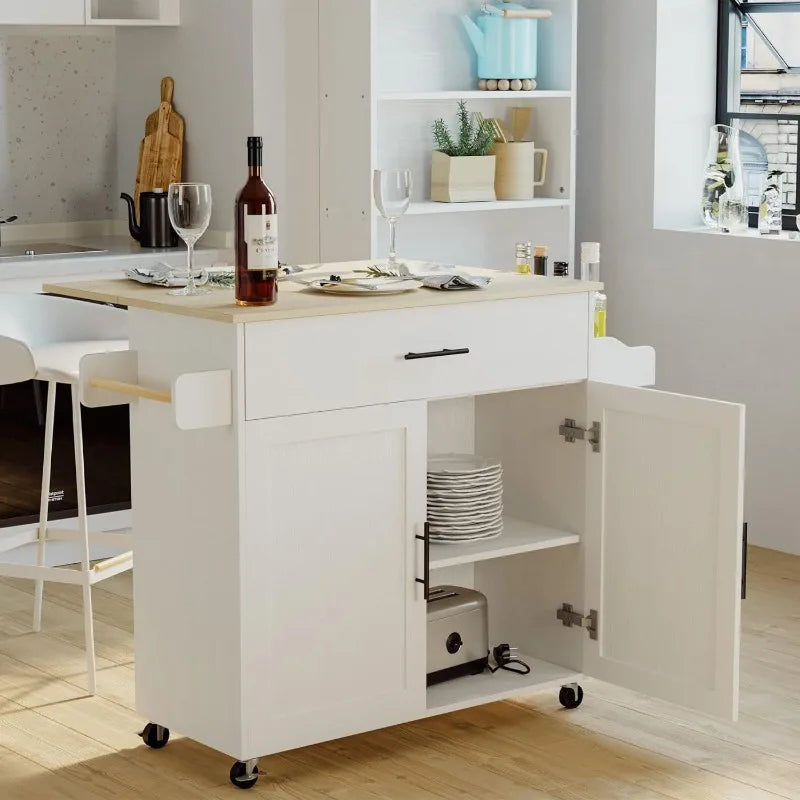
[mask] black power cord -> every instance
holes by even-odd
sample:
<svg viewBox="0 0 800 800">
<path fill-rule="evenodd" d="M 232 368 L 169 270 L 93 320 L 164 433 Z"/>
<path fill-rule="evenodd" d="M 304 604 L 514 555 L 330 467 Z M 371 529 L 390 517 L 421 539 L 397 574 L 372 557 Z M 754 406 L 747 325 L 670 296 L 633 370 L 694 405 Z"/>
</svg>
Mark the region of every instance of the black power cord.
<svg viewBox="0 0 800 800">
<path fill-rule="evenodd" d="M 512 648 L 508 643 L 503 643 L 493 648 L 492 654 L 496 666 L 494 668 L 489 665 L 488 668 L 492 674 L 501 669 L 521 675 L 528 675 L 531 671 L 530 666 L 512 654 L 518 648 Z"/>
</svg>

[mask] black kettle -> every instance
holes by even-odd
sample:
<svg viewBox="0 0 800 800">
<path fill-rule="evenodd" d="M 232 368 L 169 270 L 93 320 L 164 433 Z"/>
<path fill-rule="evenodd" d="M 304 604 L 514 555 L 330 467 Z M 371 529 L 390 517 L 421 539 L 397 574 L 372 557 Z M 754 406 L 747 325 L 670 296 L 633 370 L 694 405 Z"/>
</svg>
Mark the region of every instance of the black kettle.
<svg viewBox="0 0 800 800">
<path fill-rule="evenodd" d="M 122 193 L 120 198 L 127 202 L 130 235 L 143 247 L 152 248 L 161 248 L 176 247 L 180 241 L 170 222 L 168 210 L 168 194 L 160 188 L 149 192 L 141 192 L 139 199 L 139 222 L 137 226 L 134 200 L 128 193 Z"/>
</svg>

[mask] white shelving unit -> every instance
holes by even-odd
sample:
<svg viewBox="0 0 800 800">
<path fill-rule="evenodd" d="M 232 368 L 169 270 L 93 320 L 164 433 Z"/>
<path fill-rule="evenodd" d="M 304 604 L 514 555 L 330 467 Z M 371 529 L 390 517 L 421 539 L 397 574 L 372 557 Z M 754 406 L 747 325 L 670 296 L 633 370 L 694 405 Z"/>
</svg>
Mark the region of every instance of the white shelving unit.
<svg viewBox="0 0 800 800">
<path fill-rule="evenodd" d="M 572 205 L 569 199 L 562 200 L 553 198 L 535 198 L 531 200 L 513 201 L 447 203 L 434 202 L 429 200 L 411 203 L 405 216 L 451 213 L 499 212 L 526 209 L 561 208 L 568 208 Z"/>
<path fill-rule="evenodd" d="M 499 538 L 482 542 L 458 544 L 431 544 L 430 566 L 432 570 L 472 563 L 531 552 L 577 544 L 581 541 L 579 535 L 511 518 L 504 518 L 504 532 Z"/>
<path fill-rule="evenodd" d="M 320 259 L 382 258 L 388 251 L 388 231 L 372 200 L 372 171 L 381 168 L 411 168 L 415 180 L 410 211 L 398 224 L 398 251 L 405 258 L 508 269 L 513 268 L 516 241 L 548 246 L 550 259 L 574 262 L 574 232 L 577 0 L 542 0 L 536 4 L 553 12 L 552 18 L 540 22 L 538 86 L 534 91 L 483 92 L 477 88 L 476 57 L 459 17 L 480 14 L 479 0 L 329 0 L 320 4 L 320 98 Z M 454 119 L 460 98 L 487 117 L 509 118 L 512 106 L 523 105 L 533 110 L 532 137 L 537 146 L 550 151 L 547 181 L 533 201 L 450 204 L 430 202 L 430 167 L 433 148 L 432 125 L 437 118 Z"/>
<path fill-rule="evenodd" d="M 417 101 L 421 102 L 466 100 L 471 101 L 491 101 L 497 99 L 509 99 L 523 101 L 551 99 L 569 99 L 572 95 L 572 91 L 546 90 L 522 91 L 494 91 L 472 90 L 458 91 L 451 91 L 387 92 L 380 95 L 379 100 L 383 102 L 401 102 Z"/>
</svg>

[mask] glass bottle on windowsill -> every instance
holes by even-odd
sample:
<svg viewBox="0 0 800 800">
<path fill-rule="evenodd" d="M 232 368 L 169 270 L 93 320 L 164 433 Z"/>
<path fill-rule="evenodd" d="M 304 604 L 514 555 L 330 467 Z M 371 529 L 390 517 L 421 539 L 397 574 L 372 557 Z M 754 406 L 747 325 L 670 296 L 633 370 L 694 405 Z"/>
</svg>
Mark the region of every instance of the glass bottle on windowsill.
<svg viewBox="0 0 800 800">
<path fill-rule="evenodd" d="M 763 235 L 779 235 L 782 231 L 783 191 L 783 172 L 775 170 L 768 173 L 762 194 L 759 212 L 759 233 Z"/>
</svg>

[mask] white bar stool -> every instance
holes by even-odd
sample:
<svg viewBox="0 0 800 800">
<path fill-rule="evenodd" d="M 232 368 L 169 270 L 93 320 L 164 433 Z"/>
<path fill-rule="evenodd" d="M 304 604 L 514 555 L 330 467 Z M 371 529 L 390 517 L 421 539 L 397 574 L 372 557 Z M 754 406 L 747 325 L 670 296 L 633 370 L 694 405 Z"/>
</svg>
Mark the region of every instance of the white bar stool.
<svg viewBox="0 0 800 800">
<path fill-rule="evenodd" d="M 37 566 L 0 563 L 0 576 L 33 579 L 35 583 L 33 627 L 36 632 L 41 629 L 44 581 L 82 585 L 83 589 L 84 627 L 89 692 L 94 695 L 96 688 L 96 672 L 91 587 L 96 583 L 132 568 L 132 552 L 127 552 L 91 566 L 90 540 L 130 547 L 130 532 L 89 533 L 88 527 L 79 382 L 81 357 L 91 354 L 127 350 L 127 313 L 121 309 L 45 295 L 0 294 L 0 386 L 35 379 L 48 382 L 45 424 L 45 441 L 38 531 L 0 541 L 0 553 L 31 543 L 37 543 Z M 57 383 L 71 385 L 73 430 L 79 527 L 77 531 L 57 530 L 47 527 Z M 83 549 L 80 569 L 45 566 L 45 548 L 48 540 L 78 541 Z"/>
</svg>

